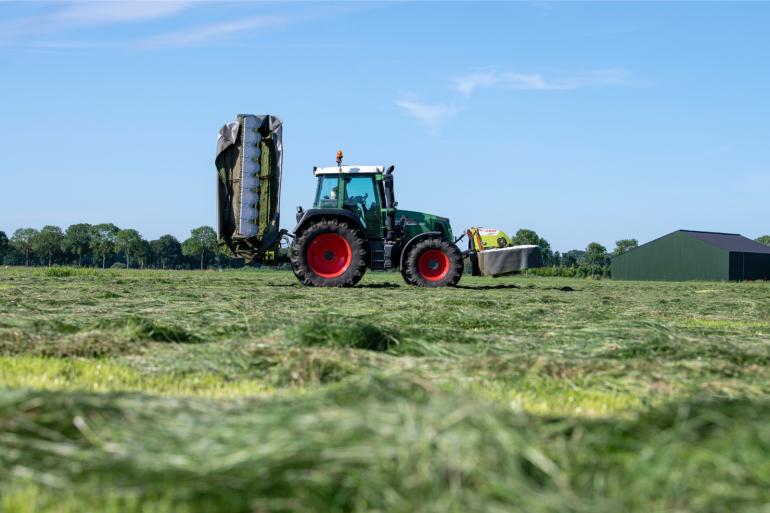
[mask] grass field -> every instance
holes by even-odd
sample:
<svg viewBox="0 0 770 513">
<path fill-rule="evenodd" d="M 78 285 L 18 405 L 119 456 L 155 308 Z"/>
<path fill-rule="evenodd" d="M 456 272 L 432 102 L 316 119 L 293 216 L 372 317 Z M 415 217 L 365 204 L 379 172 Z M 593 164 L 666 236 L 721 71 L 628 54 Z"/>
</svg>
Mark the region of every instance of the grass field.
<svg viewBox="0 0 770 513">
<path fill-rule="evenodd" d="M 53 269 L 0 269 L 0 511 L 11 513 L 63 512 L 458 512 L 770 512 L 770 283 L 642 283 L 546 278 L 464 278 L 457 289 L 427 290 L 405 286 L 398 274 L 368 274 L 356 289 L 301 288 L 290 273 L 270 271 L 184 272 Z"/>
</svg>

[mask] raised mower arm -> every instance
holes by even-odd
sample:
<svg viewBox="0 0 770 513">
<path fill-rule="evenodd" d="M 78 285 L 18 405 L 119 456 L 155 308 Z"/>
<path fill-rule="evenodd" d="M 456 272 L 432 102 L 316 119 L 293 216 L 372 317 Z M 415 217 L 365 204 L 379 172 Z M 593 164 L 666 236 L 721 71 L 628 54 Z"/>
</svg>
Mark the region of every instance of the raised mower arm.
<svg viewBox="0 0 770 513">
<path fill-rule="evenodd" d="M 280 193 L 283 155 L 282 142 L 282 121 L 276 116 L 239 114 L 236 120 L 225 125 L 220 129 L 215 160 L 217 171 L 218 209 L 218 226 L 219 244 L 228 247 L 235 255 L 251 261 L 270 263 L 275 262 L 281 235 L 280 228 Z"/>
</svg>

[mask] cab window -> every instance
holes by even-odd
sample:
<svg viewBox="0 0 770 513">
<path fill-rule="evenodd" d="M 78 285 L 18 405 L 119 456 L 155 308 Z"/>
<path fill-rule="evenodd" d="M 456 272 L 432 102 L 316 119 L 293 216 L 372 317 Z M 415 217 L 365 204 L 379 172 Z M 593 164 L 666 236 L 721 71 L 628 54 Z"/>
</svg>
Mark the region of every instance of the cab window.
<svg viewBox="0 0 770 513">
<path fill-rule="evenodd" d="M 353 207 L 360 206 L 366 209 L 371 209 L 376 203 L 377 198 L 374 186 L 373 177 L 369 176 L 359 176 L 357 177 L 345 177 L 345 183 L 346 181 L 344 204 L 345 207 Z"/>
<path fill-rule="evenodd" d="M 372 175 L 365 176 L 346 176 L 344 179 L 345 185 L 344 194 L 343 207 L 354 212 L 361 221 L 370 236 L 377 237 L 381 236 L 381 215 L 377 193 L 375 187 L 375 179 Z"/>
<path fill-rule="evenodd" d="M 340 180 L 338 175 L 322 175 L 319 178 L 315 204 L 316 207 L 321 208 L 334 208 L 338 207 L 339 201 L 339 185 Z"/>
</svg>

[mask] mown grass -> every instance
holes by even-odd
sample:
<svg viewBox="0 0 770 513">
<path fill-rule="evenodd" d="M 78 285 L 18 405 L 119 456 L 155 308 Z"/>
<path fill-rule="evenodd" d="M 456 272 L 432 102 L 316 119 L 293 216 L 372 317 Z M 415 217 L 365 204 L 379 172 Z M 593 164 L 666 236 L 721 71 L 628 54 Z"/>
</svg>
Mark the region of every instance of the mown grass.
<svg viewBox="0 0 770 513">
<path fill-rule="evenodd" d="M 99 392 L 108 392 L 116 390 L 146 392 L 168 395 L 188 395 L 218 397 L 231 397 L 235 395 L 260 395 L 274 392 L 274 387 L 267 385 L 264 380 L 248 379 L 229 380 L 220 374 L 212 372 L 180 373 L 143 373 L 134 368 L 111 361 L 96 361 L 85 359 L 59 359 L 22 356 L 0 357 L 0 366 L 3 370 L 3 385 L 10 388 L 29 388 L 51 390 L 73 390 Z"/>
<path fill-rule="evenodd" d="M 464 279 L 457 289 L 427 290 L 404 286 L 397 274 L 370 274 L 354 289 L 301 288 L 290 273 L 267 271 L 205 272 L 65 270 L 0 269 L 0 507 L 9 512 L 154 511 L 230 512 L 362 511 L 766 511 L 770 502 L 770 423 L 770 283 L 640 283 L 551 278 Z"/>
<path fill-rule="evenodd" d="M 739 400 L 677 403 L 627 419 L 592 420 L 576 417 L 531 416 L 469 396 L 444 392 L 417 376 L 408 374 L 362 378 L 305 396 L 258 401 L 243 400 L 226 403 L 199 400 L 160 399 L 141 395 L 6 391 L 0 404 L 4 451 L 0 456 L 4 468 L 14 469 L 6 478 L 13 495 L 33 492 L 54 511 L 66 511 L 53 502 L 58 493 L 74 498 L 79 509 L 97 511 L 107 503 L 180 505 L 190 511 L 348 511 L 445 512 L 488 511 L 564 511 L 587 512 L 652 511 L 764 511 L 770 498 L 770 411 L 766 402 Z"/>
</svg>

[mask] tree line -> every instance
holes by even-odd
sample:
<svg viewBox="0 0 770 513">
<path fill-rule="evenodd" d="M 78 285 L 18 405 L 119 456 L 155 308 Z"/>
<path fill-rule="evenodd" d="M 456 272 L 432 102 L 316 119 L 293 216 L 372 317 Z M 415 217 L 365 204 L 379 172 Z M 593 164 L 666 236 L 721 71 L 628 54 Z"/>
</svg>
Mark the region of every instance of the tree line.
<svg viewBox="0 0 770 513">
<path fill-rule="evenodd" d="M 547 240 L 539 236 L 534 230 L 526 229 L 519 229 L 511 240 L 513 245 L 538 245 L 541 249 L 545 266 L 554 267 L 573 267 L 583 265 L 591 265 L 602 266 L 609 265 L 611 257 L 621 254 L 631 249 L 638 247 L 638 239 L 622 239 L 616 242 L 616 248 L 610 253 L 606 247 L 596 242 L 590 242 L 584 250 L 575 249 L 564 252 L 552 251 L 550 244 Z"/>
<path fill-rule="evenodd" d="M 189 237 L 181 242 L 172 235 L 164 235 L 155 240 L 145 240 L 137 230 L 129 228 L 122 229 L 111 223 L 95 224 L 79 223 L 62 230 L 59 226 L 48 225 L 39 230 L 32 228 L 19 228 L 9 237 L 0 230 L 0 263 L 7 265 L 41 266 L 72 265 L 107 268 L 112 267 L 169 269 L 203 269 L 213 265 L 220 267 L 240 267 L 244 265 L 243 259 L 232 258 L 218 247 L 216 231 L 208 226 L 202 226 L 191 230 Z"/>
<path fill-rule="evenodd" d="M 49 225 L 39 230 L 32 228 L 19 228 L 9 237 L 0 230 L 0 263 L 6 265 L 40 265 L 44 266 L 69 265 L 100 267 L 152 268 L 159 269 L 204 269 L 210 266 L 225 267 L 241 267 L 245 265 L 244 259 L 231 257 L 225 249 L 218 247 L 216 231 L 207 225 L 192 229 L 188 238 L 181 242 L 172 235 L 164 235 L 155 240 L 145 240 L 136 229 L 122 229 L 111 223 L 97 224 L 77 223 L 63 230 L 57 226 Z M 530 244 L 539 246 L 542 252 L 545 268 L 533 271 L 537 274 L 560 276 L 609 276 L 609 266 L 611 258 L 637 247 L 638 241 L 632 238 L 618 240 L 610 253 L 605 246 L 595 242 L 590 242 L 584 250 L 575 249 L 562 253 L 552 250 L 549 242 L 531 229 L 519 229 L 511 240 L 514 245 Z M 770 247 L 770 235 L 764 235 L 755 240 Z"/>
<path fill-rule="evenodd" d="M 538 235 L 535 231 L 528 229 L 519 229 L 512 239 L 513 245 L 528 244 L 538 245 L 541 249 L 545 267 L 529 270 L 531 274 L 547 276 L 582 277 L 598 276 L 609 277 L 611 258 L 638 247 L 638 240 L 633 238 L 623 239 L 616 241 L 614 249 L 610 253 L 606 247 L 596 242 L 592 242 L 583 250 L 574 249 L 563 253 L 553 252 L 548 241 Z M 763 235 L 754 240 L 770 247 L 770 235 Z"/>
</svg>

